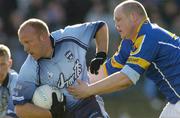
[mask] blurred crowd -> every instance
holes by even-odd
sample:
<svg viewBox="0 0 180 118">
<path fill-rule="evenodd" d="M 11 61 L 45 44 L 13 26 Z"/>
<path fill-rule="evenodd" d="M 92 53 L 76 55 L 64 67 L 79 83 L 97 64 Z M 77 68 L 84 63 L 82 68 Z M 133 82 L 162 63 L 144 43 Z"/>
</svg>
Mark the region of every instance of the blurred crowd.
<svg viewBox="0 0 180 118">
<path fill-rule="evenodd" d="M 114 8 L 121 0 L 0 0 L 0 43 L 6 44 L 11 49 L 12 53 L 12 57 L 14 61 L 13 68 L 19 72 L 20 67 L 25 59 L 27 54 L 23 50 L 21 45 L 19 44 L 17 34 L 17 30 L 20 24 L 25 20 L 29 18 L 39 18 L 43 20 L 48 24 L 50 31 L 58 29 L 63 28 L 67 25 L 70 25 L 87 21 L 103 20 L 107 22 L 110 30 L 110 39 L 109 52 L 109 56 L 111 56 L 117 48 L 121 39 L 118 35 L 119 35 L 114 26 L 113 16 L 113 12 Z M 174 32 L 178 35 L 180 35 L 180 4 L 179 0 L 139 0 L 146 8 L 150 18 L 152 22 L 155 22 L 161 26 L 166 28 Z M 89 57 L 91 57 L 91 53 Z"/>
</svg>

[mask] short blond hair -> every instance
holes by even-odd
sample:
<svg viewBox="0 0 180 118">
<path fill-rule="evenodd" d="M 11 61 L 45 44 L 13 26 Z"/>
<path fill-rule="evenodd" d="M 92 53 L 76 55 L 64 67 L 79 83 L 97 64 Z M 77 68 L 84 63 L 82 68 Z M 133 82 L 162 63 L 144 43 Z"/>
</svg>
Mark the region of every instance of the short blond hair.
<svg viewBox="0 0 180 118">
<path fill-rule="evenodd" d="M 125 13 L 125 14 L 129 15 L 130 13 L 135 12 L 141 16 L 144 17 L 148 18 L 148 17 L 147 13 L 144 7 L 140 2 L 133 0 L 127 0 L 123 2 L 118 5 L 115 9 L 120 8 L 118 7 L 122 7 L 122 8 Z"/>
<path fill-rule="evenodd" d="M 18 36 L 21 31 L 21 29 L 22 31 L 24 27 L 29 26 L 30 26 L 36 30 L 36 32 L 40 34 L 40 33 L 45 32 L 43 33 L 48 33 L 49 35 L 49 29 L 46 23 L 43 21 L 39 19 L 35 18 L 32 18 L 27 20 L 21 24 L 18 30 Z"/>
<path fill-rule="evenodd" d="M 9 58 L 10 60 L 11 56 L 11 53 L 9 48 L 3 44 L 0 44 L 0 56 L 5 56 Z"/>
</svg>

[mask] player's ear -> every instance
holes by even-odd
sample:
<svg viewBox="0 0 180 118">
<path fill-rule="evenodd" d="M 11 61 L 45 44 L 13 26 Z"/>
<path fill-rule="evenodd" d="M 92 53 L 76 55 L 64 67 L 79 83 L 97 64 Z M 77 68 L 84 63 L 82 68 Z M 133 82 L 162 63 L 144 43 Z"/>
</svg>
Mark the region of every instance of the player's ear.
<svg viewBox="0 0 180 118">
<path fill-rule="evenodd" d="M 40 39 L 41 41 L 45 41 L 48 37 L 49 36 L 45 33 L 43 31 L 40 35 Z"/>
<path fill-rule="evenodd" d="M 40 40 L 43 41 L 44 39 L 43 33 L 41 33 L 40 36 Z"/>
<path fill-rule="evenodd" d="M 12 62 L 13 64 L 11 57 L 8 61 L 8 65 L 10 69 L 12 66 Z"/>
</svg>

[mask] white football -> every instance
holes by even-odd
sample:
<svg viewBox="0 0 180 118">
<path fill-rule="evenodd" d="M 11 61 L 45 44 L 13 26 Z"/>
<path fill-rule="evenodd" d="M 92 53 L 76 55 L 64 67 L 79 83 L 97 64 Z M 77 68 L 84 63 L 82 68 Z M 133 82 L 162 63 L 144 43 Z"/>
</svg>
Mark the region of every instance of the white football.
<svg viewBox="0 0 180 118">
<path fill-rule="evenodd" d="M 58 88 L 50 86 L 46 84 L 46 85 L 39 86 L 35 91 L 33 95 L 32 102 L 36 105 L 42 108 L 49 109 L 51 108 L 52 102 L 52 93 L 55 92 L 57 96 L 58 100 L 58 101 L 62 101 L 63 97 L 62 97 L 63 95 Z"/>
</svg>

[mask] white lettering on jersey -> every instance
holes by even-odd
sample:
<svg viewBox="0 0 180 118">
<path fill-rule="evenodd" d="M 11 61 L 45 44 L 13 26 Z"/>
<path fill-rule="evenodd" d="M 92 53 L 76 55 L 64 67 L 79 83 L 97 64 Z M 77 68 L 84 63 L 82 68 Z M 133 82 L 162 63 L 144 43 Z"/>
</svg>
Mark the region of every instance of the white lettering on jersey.
<svg viewBox="0 0 180 118">
<path fill-rule="evenodd" d="M 71 61 L 75 58 L 74 57 L 71 51 L 67 51 L 65 54 L 65 57 L 70 61 Z"/>
<path fill-rule="evenodd" d="M 63 73 L 60 73 L 58 84 L 58 87 L 61 88 L 67 87 L 72 85 L 73 83 L 74 85 L 75 80 L 79 77 L 82 71 L 82 65 L 80 64 L 78 58 L 75 62 L 74 67 L 73 66 L 74 73 L 69 77 L 68 77 L 67 81 L 65 78 Z"/>
</svg>

